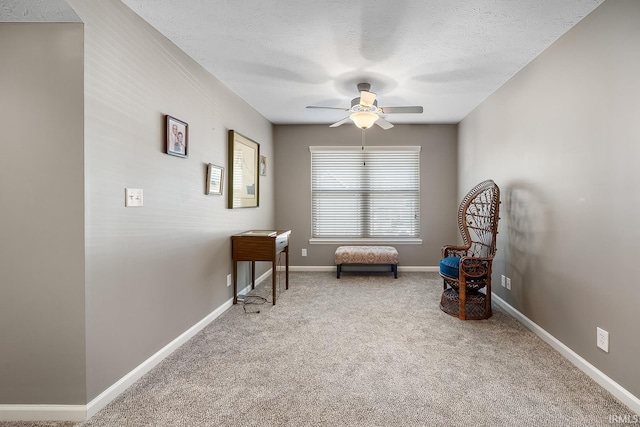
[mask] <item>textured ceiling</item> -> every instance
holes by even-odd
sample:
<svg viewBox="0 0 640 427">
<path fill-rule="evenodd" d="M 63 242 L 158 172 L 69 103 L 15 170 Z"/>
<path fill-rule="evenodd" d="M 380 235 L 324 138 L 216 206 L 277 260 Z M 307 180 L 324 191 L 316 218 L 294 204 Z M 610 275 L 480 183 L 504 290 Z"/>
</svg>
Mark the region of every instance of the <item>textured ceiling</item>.
<svg viewBox="0 0 640 427">
<path fill-rule="evenodd" d="M 80 20 L 71 7 L 63 0 L 0 0 L 0 22 L 80 22 Z"/>
<path fill-rule="evenodd" d="M 393 114 L 385 117 L 392 123 L 457 123 L 494 91 L 605 0 L 247 0 L 121 0 L 128 6 L 208 70 L 269 120 L 277 124 L 312 123 L 334 123 L 347 115 L 344 111 L 306 109 L 307 104 L 349 108 L 351 99 L 358 96 L 357 82 L 371 82 L 371 91 L 377 93 L 380 106 L 423 105 L 423 114 Z M 6 16 L 57 17 L 64 21 L 75 15 L 62 0 L 2 0 L 0 20 Z"/>
<path fill-rule="evenodd" d="M 424 105 L 424 114 L 390 115 L 386 119 L 393 123 L 457 123 L 488 96 L 602 2 L 603 0 L 268 0 L 243 1 L 175 0 L 122 0 L 125 4 L 165 35 L 273 123 L 332 123 L 346 116 L 346 112 L 335 110 L 308 110 L 306 105 L 350 106 L 350 100 L 359 95 L 355 85 L 361 81 L 371 83 L 381 106 Z"/>
</svg>

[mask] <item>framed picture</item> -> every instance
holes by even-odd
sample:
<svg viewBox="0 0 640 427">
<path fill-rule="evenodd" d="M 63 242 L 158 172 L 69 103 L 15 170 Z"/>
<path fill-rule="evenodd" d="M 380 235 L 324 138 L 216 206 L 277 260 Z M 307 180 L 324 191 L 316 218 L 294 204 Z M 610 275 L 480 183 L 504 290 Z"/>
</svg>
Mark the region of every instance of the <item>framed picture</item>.
<svg viewBox="0 0 640 427">
<path fill-rule="evenodd" d="M 264 156 L 260 156 L 260 166 L 259 168 L 261 177 L 262 176 L 266 176 L 267 174 L 266 170 L 267 166 L 267 158 Z"/>
<path fill-rule="evenodd" d="M 207 177 L 207 187 L 206 194 L 211 195 L 221 195 L 222 193 L 224 174 L 224 168 L 222 167 L 211 164 L 208 164 Z"/>
<path fill-rule="evenodd" d="M 258 178 L 259 162 L 260 155 L 258 143 L 241 135 L 233 130 L 229 130 L 228 166 L 229 174 L 228 208 L 247 208 L 259 206 L 259 182 Z"/>
<path fill-rule="evenodd" d="M 188 157 L 188 124 L 171 116 L 166 115 L 166 154 L 185 158 Z"/>
</svg>

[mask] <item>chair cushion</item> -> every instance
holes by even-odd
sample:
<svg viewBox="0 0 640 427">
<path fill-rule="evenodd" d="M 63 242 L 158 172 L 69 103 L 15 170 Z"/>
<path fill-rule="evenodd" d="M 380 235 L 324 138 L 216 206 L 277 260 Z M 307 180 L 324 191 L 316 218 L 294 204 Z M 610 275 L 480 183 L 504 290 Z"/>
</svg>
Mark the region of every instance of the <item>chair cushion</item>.
<svg viewBox="0 0 640 427">
<path fill-rule="evenodd" d="M 459 271 L 460 257 L 445 257 L 440 262 L 440 273 L 445 276 L 453 278 L 458 279 L 459 275 Z"/>
</svg>

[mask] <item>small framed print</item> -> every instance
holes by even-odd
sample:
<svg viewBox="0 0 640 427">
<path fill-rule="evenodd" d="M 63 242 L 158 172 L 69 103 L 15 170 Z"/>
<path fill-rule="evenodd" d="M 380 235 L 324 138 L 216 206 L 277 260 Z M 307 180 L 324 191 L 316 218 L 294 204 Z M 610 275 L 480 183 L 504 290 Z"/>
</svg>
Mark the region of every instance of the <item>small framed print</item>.
<svg viewBox="0 0 640 427">
<path fill-rule="evenodd" d="M 170 155 L 186 158 L 188 155 L 188 124 L 171 116 L 166 115 L 166 153 Z"/>
<path fill-rule="evenodd" d="M 262 176 L 266 176 L 267 174 L 267 158 L 264 156 L 260 156 L 260 166 L 259 168 L 261 177 Z"/>
<path fill-rule="evenodd" d="M 224 168 L 222 167 L 211 164 L 209 164 L 207 174 L 207 186 L 206 195 L 221 195 L 222 193 L 224 174 Z"/>
</svg>

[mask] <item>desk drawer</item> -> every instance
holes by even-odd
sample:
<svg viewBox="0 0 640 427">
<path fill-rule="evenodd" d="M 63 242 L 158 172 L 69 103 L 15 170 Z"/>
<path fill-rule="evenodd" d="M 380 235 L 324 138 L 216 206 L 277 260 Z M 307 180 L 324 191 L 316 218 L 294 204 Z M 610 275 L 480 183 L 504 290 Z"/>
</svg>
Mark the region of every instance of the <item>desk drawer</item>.
<svg viewBox="0 0 640 427">
<path fill-rule="evenodd" d="M 283 234 L 285 235 L 281 235 L 277 236 L 276 241 L 276 253 L 279 252 L 283 251 L 288 245 L 288 234 Z"/>
</svg>

